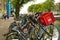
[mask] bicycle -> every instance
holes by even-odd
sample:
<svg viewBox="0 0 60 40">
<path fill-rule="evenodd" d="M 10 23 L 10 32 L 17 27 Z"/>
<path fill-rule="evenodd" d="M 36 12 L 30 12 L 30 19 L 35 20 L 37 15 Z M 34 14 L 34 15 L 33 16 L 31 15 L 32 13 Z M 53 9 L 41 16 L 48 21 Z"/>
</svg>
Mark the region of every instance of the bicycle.
<svg viewBox="0 0 60 40">
<path fill-rule="evenodd" d="M 58 32 L 57 39 L 56 40 L 59 40 L 60 37 L 60 29 L 57 26 L 52 23 L 47 26 L 46 25 L 44 25 L 39 22 L 40 20 L 38 20 L 39 19 L 40 13 L 35 14 L 33 17 L 31 16 L 29 16 L 25 18 L 28 19 L 30 24 L 30 30 L 28 30 L 28 32 L 25 33 L 23 31 L 21 28 L 22 27 L 24 29 L 26 28 L 26 26 L 24 27 L 21 26 L 21 24 L 20 24 L 20 27 L 15 27 L 15 29 L 11 31 L 11 32 L 6 36 L 6 40 L 9 40 L 10 39 L 11 40 L 17 39 L 17 40 L 27 40 L 27 38 L 29 38 L 30 35 L 32 35 L 33 32 L 35 36 L 33 40 L 53 40 L 53 37 L 56 36 L 54 33 L 55 33 L 55 31 Z M 13 38 L 11 39 L 12 36 Z M 31 26 L 33 26 L 31 27 Z M 54 26 L 52 27 L 52 26 Z M 36 31 L 36 30 L 38 30 Z M 25 23 L 26 24 L 26 23 Z M 24 26 L 24 25 L 23 25 Z M 56 31 L 57 30 L 57 31 Z M 59 35 L 59 36 L 58 36 Z M 13 37 L 14 36 L 14 37 Z"/>
<path fill-rule="evenodd" d="M 39 20 L 40 20 L 41 24 L 45 24 L 41 27 L 42 30 L 40 31 L 40 40 L 60 40 L 59 38 L 60 38 L 60 29 L 54 24 L 55 19 L 52 12 L 46 12 L 45 14 L 42 15 L 42 16 L 41 15 Z M 42 22 L 45 21 L 46 23 Z M 44 15 L 44 18 L 43 18 L 43 15 Z M 46 18 L 44 19 L 44 18 Z M 42 20 L 44 20 L 42 21 Z M 50 13 L 50 14 L 49 14 Z M 46 19 L 47 19 L 47 20 Z M 55 39 L 54 38 L 55 38 Z"/>
</svg>

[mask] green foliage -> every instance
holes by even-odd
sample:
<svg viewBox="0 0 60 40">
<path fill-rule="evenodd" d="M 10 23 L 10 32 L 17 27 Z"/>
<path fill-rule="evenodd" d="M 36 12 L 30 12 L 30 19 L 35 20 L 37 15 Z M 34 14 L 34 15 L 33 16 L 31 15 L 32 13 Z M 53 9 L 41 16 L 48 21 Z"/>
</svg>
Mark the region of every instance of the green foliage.
<svg viewBox="0 0 60 40">
<path fill-rule="evenodd" d="M 59 13 L 60 11 L 60 2 L 59 4 Z"/>
<path fill-rule="evenodd" d="M 16 8 L 16 5 L 19 5 L 20 7 L 24 6 L 22 5 L 29 2 L 29 1 L 33 1 L 31 0 L 12 0 L 11 2 L 14 8 Z"/>
<path fill-rule="evenodd" d="M 47 0 L 45 3 L 46 6 L 48 10 L 49 11 L 53 10 L 54 4 L 54 0 Z"/>
<path fill-rule="evenodd" d="M 15 10 L 15 14 L 17 19 L 19 19 L 19 12 L 21 8 L 23 5 L 24 4 L 29 2 L 30 1 L 34 1 L 32 0 L 11 0 L 12 5 Z"/>
<path fill-rule="evenodd" d="M 28 11 L 31 12 L 42 12 L 49 11 L 53 10 L 54 4 L 54 0 L 46 0 L 44 3 L 40 4 L 41 3 L 37 4 L 34 4 L 30 6 L 29 5 Z"/>
</svg>

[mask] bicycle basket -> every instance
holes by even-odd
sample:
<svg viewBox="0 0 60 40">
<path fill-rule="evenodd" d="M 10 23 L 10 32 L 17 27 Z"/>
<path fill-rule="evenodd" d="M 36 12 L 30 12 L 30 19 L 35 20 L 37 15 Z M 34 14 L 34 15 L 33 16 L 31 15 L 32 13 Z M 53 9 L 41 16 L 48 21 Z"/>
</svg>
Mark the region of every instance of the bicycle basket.
<svg viewBox="0 0 60 40">
<path fill-rule="evenodd" d="M 46 12 L 42 14 L 41 14 L 38 19 L 39 21 L 42 25 L 47 26 L 53 23 L 54 23 L 55 19 L 53 13 L 51 12 Z"/>
</svg>

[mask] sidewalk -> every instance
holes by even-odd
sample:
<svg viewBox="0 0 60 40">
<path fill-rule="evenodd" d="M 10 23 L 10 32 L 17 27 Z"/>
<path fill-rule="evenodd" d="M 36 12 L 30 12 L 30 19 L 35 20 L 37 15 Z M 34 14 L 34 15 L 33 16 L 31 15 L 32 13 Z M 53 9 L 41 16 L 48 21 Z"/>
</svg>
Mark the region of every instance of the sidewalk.
<svg viewBox="0 0 60 40">
<path fill-rule="evenodd" d="M 11 18 L 7 20 L 2 19 L 4 20 L 0 19 L 0 40 L 4 40 L 4 38 L 3 34 L 7 32 L 8 30 L 8 28 L 11 22 L 13 22 L 13 18 Z"/>
</svg>

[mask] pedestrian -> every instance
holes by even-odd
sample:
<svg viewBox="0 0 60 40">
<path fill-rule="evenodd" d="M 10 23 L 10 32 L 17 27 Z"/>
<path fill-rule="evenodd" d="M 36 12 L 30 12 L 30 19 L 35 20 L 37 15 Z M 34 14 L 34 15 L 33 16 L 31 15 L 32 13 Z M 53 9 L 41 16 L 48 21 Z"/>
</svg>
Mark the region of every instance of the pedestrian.
<svg viewBox="0 0 60 40">
<path fill-rule="evenodd" d="M 9 19 L 8 13 L 7 15 L 6 13 L 6 18 Z"/>
<path fill-rule="evenodd" d="M 5 20 L 6 20 L 6 14 L 3 15 Z"/>
<path fill-rule="evenodd" d="M 9 19 L 9 18 L 8 14 L 4 14 L 3 16 L 5 20 L 8 19 Z"/>
</svg>

